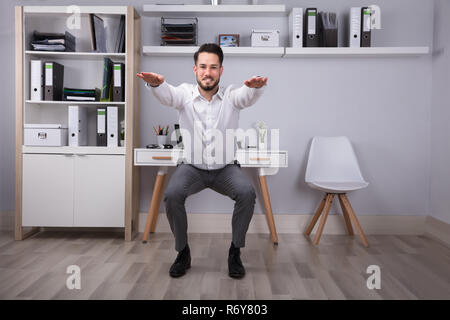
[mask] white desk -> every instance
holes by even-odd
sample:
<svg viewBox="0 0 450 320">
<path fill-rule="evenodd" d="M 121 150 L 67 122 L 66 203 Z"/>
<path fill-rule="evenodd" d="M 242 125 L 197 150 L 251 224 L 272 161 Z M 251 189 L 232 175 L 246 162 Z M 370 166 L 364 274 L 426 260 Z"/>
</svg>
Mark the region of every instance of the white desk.
<svg viewBox="0 0 450 320">
<path fill-rule="evenodd" d="M 183 149 L 158 149 L 136 148 L 134 151 L 134 166 L 157 166 L 159 167 L 154 186 L 153 194 L 148 214 L 143 237 L 144 244 L 148 239 L 149 232 L 153 233 L 156 227 L 156 223 L 164 186 L 165 177 L 168 171 L 168 167 L 175 166 L 183 160 Z M 277 174 L 279 168 L 288 166 L 288 151 L 277 151 L 269 150 L 257 151 L 237 150 L 236 157 L 241 167 L 251 167 L 258 168 L 259 181 L 264 203 L 268 225 L 274 244 L 278 244 L 278 240 L 273 215 L 268 188 L 265 176 Z"/>
</svg>

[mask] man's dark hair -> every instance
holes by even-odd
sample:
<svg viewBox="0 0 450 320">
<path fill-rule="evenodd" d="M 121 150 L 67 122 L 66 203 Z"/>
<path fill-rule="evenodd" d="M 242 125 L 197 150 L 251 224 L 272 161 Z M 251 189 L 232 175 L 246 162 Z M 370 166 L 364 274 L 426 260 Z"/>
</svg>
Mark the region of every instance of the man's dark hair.
<svg viewBox="0 0 450 320">
<path fill-rule="evenodd" d="M 201 45 L 199 49 L 195 52 L 194 56 L 194 60 L 195 64 L 197 64 L 198 56 L 201 52 L 206 52 L 215 54 L 219 57 L 220 65 L 221 66 L 222 66 L 223 60 L 224 57 L 223 52 L 220 46 L 214 43 L 206 43 L 202 45 Z"/>
</svg>

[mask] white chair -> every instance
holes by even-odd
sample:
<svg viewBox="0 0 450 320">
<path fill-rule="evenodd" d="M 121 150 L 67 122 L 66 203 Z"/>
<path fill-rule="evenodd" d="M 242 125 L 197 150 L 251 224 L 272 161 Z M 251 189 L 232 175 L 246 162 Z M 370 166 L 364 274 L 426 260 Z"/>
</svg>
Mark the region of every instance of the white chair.
<svg viewBox="0 0 450 320">
<path fill-rule="evenodd" d="M 352 222 L 355 227 L 365 247 L 369 245 L 357 218 L 346 195 L 347 192 L 361 189 L 367 187 L 368 183 L 363 179 L 355 153 L 348 138 L 344 136 L 338 137 L 314 137 L 310 149 L 305 178 L 306 183 L 312 188 L 320 190 L 326 193 L 305 232 L 305 235 L 310 235 L 319 217 L 322 216 L 319 225 L 313 244 L 318 245 L 334 197 L 337 193 L 339 199 L 346 225 L 349 235 L 353 235 Z"/>
</svg>

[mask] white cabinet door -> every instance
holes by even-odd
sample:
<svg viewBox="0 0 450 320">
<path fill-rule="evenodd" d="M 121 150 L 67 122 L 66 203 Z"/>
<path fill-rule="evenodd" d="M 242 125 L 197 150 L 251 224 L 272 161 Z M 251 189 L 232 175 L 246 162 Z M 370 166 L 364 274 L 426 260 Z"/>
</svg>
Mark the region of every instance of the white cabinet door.
<svg viewBox="0 0 450 320">
<path fill-rule="evenodd" d="M 125 155 L 75 155 L 74 162 L 74 226 L 85 227 L 125 227 Z"/>
<path fill-rule="evenodd" d="M 22 226 L 56 226 L 60 227 L 73 225 L 73 169 L 73 155 L 45 154 L 23 154 L 22 217 Z"/>
</svg>

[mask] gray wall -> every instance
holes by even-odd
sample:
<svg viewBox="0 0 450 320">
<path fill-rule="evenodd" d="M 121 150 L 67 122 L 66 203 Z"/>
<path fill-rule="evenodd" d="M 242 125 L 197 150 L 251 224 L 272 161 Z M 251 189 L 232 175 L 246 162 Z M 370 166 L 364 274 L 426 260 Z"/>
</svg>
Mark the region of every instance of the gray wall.
<svg viewBox="0 0 450 320">
<path fill-rule="evenodd" d="M 254 106 L 241 112 L 240 127 L 249 129 L 256 120 L 265 120 L 271 128 L 280 128 L 280 148 L 289 151 L 289 168 L 281 169 L 278 175 L 268 178 L 274 213 L 312 213 L 321 198 L 319 192 L 309 189 L 304 182 L 307 155 L 311 138 L 315 135 L 347 135 L 353 143 L 365 178 L 370 184 L 367 189 L 351 193 L 349 197 L 358 215 L 428 215 L 430 206 L 430 164 L 431 134 L 432 78 L 433 65 L 431 56 L 416 58 L 322 58 L 298 59 L 225 57 L 222 84 L 240 84 L 254 74 L 269 76 L 269 84 L 264 97 Z M 113 5 L 133 4 L 140 13 L 143 3 L 154 3 L 162 1 L 147 0 L 142 2 L 133 1 L 6 1 L 2 3 L 1 19 L 2 60 L 7 61 L 1 74 L 3 111 L 0 121 L 0 168 L 1 178 L 0 211 L 14 210 L 14 34 L 13 7 L 20 4 L 27 5 L 75 4 L 86 5 L 104 4 Z M 433 46 L 434 1 L 420 0 L 374 0 L 367 3 L 380 5 L 382 12 L 382 30 L 374 31 L 373 46 Z M 201 18 L 200 23 L 200 42 L 214 42 L 218 33 L 240 33 L 245 46 L 252 28 L 278 28 L 285 36 L 287 29 L 287 18 L 253 19 L 221 19 Z M 154 142 L 153 125 L 177 122 L 177 112 L 160 105 L 142 85 L 141 96 L 141 146 Z M 142 70 L 162 73 L 174 86 L 184 82 L 193 82 L 192 58 L 162 58 L 142 57 Z M 187 212 L 206 213 L 224 213 L 232 211 L 233 201 L 207 189 L 187 199 Z M 361 5 L 361 1 L 258 1 L 262 4 L 285 3 L 287 8 L 313 6 L 337 11 L 342 21 L 349 7 Z M 141 175 L 140 208 L 143 213 L 148 210 L 156 168 L 142 168 Z M 157 18 L 143 17 L 142 32 L 142 45 L 156 45 L 159 31 Z M 256 171 L 246 170 L 256 185 Z M 248 3 L 244 1 L 220 1 L 224 4 Z M 255 212 L 262 213 L 262 202 L 258 201 Z M 190 4 L 205 4 L 209 1 L 185 1 Z M 287 37 L 282 35 L 282 45 L 287 45 Z M 410 15 L 403 14 L 406 7 Z"/>
<path fill-rule="evenodd" d="M 450 23 L 448 16 L 450 13 L 450 5 L 449 1 L 443 0 L 437 0 L 435 4 L 435 23 L 433 69 L 433 100 L 431 116 L 431 205 L 431 215 L 450 224 L 450 216 L 449 212 L 450 204 L 450 199 L 448 195 L 450 188 L 450 149 L 449 138 L 450 132 L 449 128 L 450 114 L 449 104 L 450 98 L 450 93 L 448 88 L 450 77 L 450 40 L 447 33 L 450 29 Z"/>
</svg>

